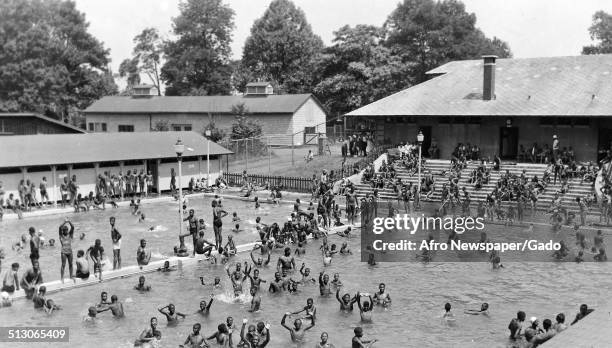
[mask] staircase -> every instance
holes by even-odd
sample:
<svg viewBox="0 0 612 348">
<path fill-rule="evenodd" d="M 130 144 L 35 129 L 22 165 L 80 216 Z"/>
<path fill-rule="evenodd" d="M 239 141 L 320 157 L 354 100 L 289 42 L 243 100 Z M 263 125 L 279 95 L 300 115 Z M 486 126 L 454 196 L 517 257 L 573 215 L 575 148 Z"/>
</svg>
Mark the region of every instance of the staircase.
<svg viewBox="0 0 612 348">
<path fill-rule="evenodd" d="M 484 201 L 487 194 L 491 193 L 506 170 L 515 175 L 520 176 L 523 170 L 525 170 L 526 176 L 530 179 L 535 175 L 542 178 L 547 166 L 543 164 L 520 163 L 514 164 L 501 164 L 501 171 L 491 171 L 490 182 L 477 191 L 472 184 L 469 183 L 470 175 L 474 169 L 478 168 L 479 163 L 473 162 L 467 165 L 462 171 L 459 186 L 467 189 L 473 202 L 477 202 Z M 442 172 L 450 169 L 450 160 L 428 160 L 422 170 L 422 174 L 428 171 L 432 173 L 435 179 L 435 190 L 431 197 L 435 201 L 440 201 L 441 197 L 441 189 L 443 184 L 448 182 L 448 177 L 440 175 Z M 567 207 L 573 210 L 577 209 L 576 197 L 583 197 L 594 192 L 592 184 L 588 183 L 580 183 L 580 178 L 569 179 L 569 190 L 562 197 L 562 204 Z M 538 197 L 538 205 L 539 209 L 547 209 L 551 202 L 555 193 L 560 190 L 561 184 L 558 179 L 556 184 L 550 183 L 545 190 Z M 407 183 L 412 182 L 415 186 L 418 182 L 418 174 L 411 175 L 403 166 L 394 164 L 397 177 L 402 179 L 402 182 Z M 382 189 L 378 189 L 379 197 L 384 200 L 396 200 L 397 196 L 390 187 Z M 355 184 L 357 195 L 361 197 L 373 192 L 373 189 L 367 184 Z M 508 201 L 501 204 L 507 205 Z"/>
</svg>

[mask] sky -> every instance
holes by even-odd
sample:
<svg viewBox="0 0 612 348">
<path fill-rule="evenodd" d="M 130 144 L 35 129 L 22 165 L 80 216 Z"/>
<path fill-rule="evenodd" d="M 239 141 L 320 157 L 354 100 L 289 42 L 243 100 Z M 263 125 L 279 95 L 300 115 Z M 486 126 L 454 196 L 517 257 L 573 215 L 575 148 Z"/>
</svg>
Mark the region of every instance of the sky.
<svg viewBox="0 0 612 348">
<path fill-rule="evenodd" d="M 496 36 L 509 43 L 515 58 L 579 55 L 583 46 L 590 43 L 588 28 L 596 11 L 603 10 L 612 14 L 612 1 L 608 0 L 463 0 L 467 11 L 476 14 L 478 27 L 489 37 Z M 147 27 L 156 27 L 165 38 L 171 35 L 171 20 L 178 15 L 178 0 L 76 0 L 77 8 L 84 13 L 90 25 L 89 31 L 110 49 L 111 67 L 115 73 L 122 60 L 131 56 L 134 37 Z M 360 24 L 382 25 L 389 14 L 397 7 L 399 0 L 292 0 L 295 4 L 303 10 L 314 32 L 321 37 L 326 44 L 330 44 L 335 30 L 347 24 L 352 26 Z M 255 20 L 261 17 L 272 0 L 225 0 L 235 12 L 235 27 L 232 46 L 233 57 L 239 60 L 246 39 Z"/>
</svg>

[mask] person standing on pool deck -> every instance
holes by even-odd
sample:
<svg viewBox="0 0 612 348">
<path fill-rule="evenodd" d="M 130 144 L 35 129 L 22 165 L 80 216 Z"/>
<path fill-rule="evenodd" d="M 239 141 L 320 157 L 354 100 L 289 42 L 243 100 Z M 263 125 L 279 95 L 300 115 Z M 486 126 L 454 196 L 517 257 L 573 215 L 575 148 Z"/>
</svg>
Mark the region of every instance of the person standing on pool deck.
<svg viewBox="0 0 612 348">
<path fill-rule="evenodd" d="M 66 263 L 68 261 L 69 271 L 69 278 L 76 282 L 74 277 L 73 266 L 73 260 L 72 243 L 74 235 L 74 225 L 66 218 L 64 222 L 59 227 L 59 240 L 61 244 L 61 271 L 60 269 L 61 279 L 62 283 L 64 283 L 64 274 Z M 69 229 L 67 225 L 71 226 Z"/>
<path fill-rule="evenodd" d="M 213 227 L 215 238 L 215 244 L 217 251 L 222 245 L 222 218 L 228 215 L 228 213 L 219 207 L 217 201 L 213 199 L 212 203 L 213 213 Z"/>
<path fill-rule="evenodd" d="M 194 213 L 194 209 L 190 209 L 188 217 L 183 219 L 183 221 L 188 221 L 189 227 L 189 233 L 192 237 L 193 243 L 193 255 L 195 255 L 195 248 L 197 241 L 199 228 L 200 228 L 198 220 L 195 216 Z"/>
<path fill-rule="evenodd" d="M 120 257 L 121 239 L 122 237 L 115 225 L 115 217 L 110 217 L 111 236 L 113 248 L 113 270 L 117 269 L 121 269 L 121 255 Z"/>
</svg>

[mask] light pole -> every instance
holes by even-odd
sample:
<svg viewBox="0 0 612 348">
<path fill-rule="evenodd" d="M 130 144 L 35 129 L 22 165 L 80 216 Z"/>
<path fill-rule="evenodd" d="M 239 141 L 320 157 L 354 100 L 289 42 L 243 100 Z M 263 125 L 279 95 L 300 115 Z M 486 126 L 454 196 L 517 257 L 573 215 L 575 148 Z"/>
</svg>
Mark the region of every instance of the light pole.
<svg viewBox="0 0 612 348">
<path fill-rule="evenodd" d="M 174 149 L 177 155 L 178 165 L 178 190 L 179 198 L 178 196 L 179 206 L 179 236 L 182 236 L 183 232 L 182 230 L 183 220 L 182 222 L 183 216 L 183 208 L 181 179 L 182 175 L 182 155 L 185 149 L 184 145 L 179 138 L 174 146 Z"/>
<path fill-rule="evenodd" d="M 424 136 L 421 130 L 420 130 L 417 136 L 417 140 L 419 148 L 418 167 L 418 193 L 417 193 L 420 197 L 421 191 L 421 175 L 422 155 L 422 144 L 424 140 Z"/>
<path fill-rule="evenodd" d="M 207 140 L 207 187 L 209 187 L 211 186 L 210 179 L 210 144 L 211 130 L 209 129 L 208 128 L 205 132 L 205 133 Z"/>
</svg>

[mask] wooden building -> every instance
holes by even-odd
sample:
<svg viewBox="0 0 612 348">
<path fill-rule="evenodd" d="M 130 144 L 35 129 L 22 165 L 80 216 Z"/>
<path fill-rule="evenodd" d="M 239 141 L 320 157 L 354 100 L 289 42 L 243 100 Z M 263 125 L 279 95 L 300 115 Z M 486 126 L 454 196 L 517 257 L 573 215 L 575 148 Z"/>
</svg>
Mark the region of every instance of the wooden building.
<svg viewBox="0 0 612 348">
<path fill-rule="evenodd" d="M 76 175 L 80 193 L 84 195 L 95 192 L 96 177 L 102 173 L 116 174 L 137 170 L 152 171 L 155 192 L 170 190 L 171 168 L 178 175 L 177 157 L 173 146 L 179 138 L 185 145 L 186 149 L 183 157 L 181 185 L 186 188 L 191 178 L 206 179 L 207 169 L 207 139 L 195 132 L 148 132 L 146 133 L 98 133 L 76 134 L 34 135 L 0 137 L 0 178 L 6 198 L 12 193 L 19 198 L 18 187 L 20 180 L 30 179 L 38 188 L 42 178 L 46 176 L 49 187 L 48 192 L 52 202 L 60 199 L 59 186 L 65 177 Z M 222 174 L 222 156 L 232 152 L 211 141 L 210 146 L 210 177 L 211 183 Z M 36 196 L 40 198 L 39 191 Z"/>
<path fill-rule="evenodd" d="M 0 113 L 0 136 L 13 135 L 55 134 L 66 134 L 85 133 L 84 130 L 58 120 L 34 113 Z"/>
<path fill-rule="evenodd" d="M 280 95 L 274 94 L 272 86 L 268 83 L 261 82 L 247 84 L 247 92 L 243 95 L 221 96 L 157 96 L 152 86 L 136 87 L 131 96 L 115 96 L 103 97 L 84 110 L 88 131 L 93 132 L 149 132 L 160 123 L 166 123 L 170 130 L 202 132 L 207 125 L 212 122 L 218 127 L 229 133 L 235 118 L 231 111 L 233 106 L 244 104 L 250 117 L 261 124 L 264 136 L 275 138 L 273 145 L 303 144 L 312 138 L 309 134 L 325 133 L 326 112 L 318 100 L 311 94 L 290 94 Z"/>
<path fill-rule="evenodd" d="M 558 136 L 561 148 L 572 146 L 578 161 L 596 160 L 599 153 L 610 148 L 612 140 L 612 55 L 586 55 L 582 56 L 516 59 L 498 59 L 494 56 L 486 56 L 481 60 L 453 61 L 429 71 L 429 80 L 384 98 L 346 114 L 347 122 L 356 130 L 373 132 L 377 139 L 383 139 L 390 143 L 414 141 L 419 130 L 425 134 L 424 151 L 425 155 L 432 142 L 437 142 L 441 158 L 449 158 L 457 143 L 477 144 L 481 149 L 481 154 L 491 158 L 498 152 L 503 159 L 516 160 L 521 145 L 528 151 L 536 142 L 539 147 L 552 144 L 553 134 Z"/>
</svg>

